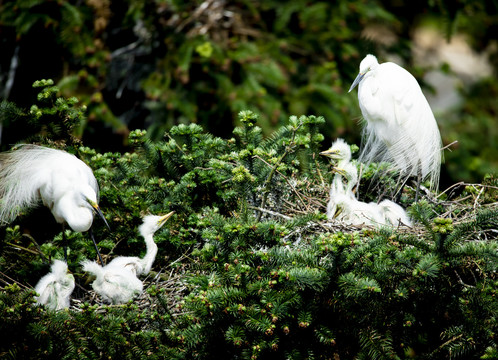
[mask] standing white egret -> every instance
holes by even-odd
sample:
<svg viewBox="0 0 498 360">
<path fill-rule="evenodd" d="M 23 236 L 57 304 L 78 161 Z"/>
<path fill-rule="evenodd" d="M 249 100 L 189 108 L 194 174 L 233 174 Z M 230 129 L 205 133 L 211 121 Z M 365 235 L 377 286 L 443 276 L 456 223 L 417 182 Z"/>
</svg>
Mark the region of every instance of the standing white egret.
<svg viewBox="0 0 498 360">
<path fill-rule="evenodd" d="M 418 200 L 419 185 L 422 180 L 429 179 L 432 189 L 437 190 L 439 179 L 442 154 L 442 142 L 437 124 L 431 109 L 416 79 L 405 69 L 391 62 L 379 64 L 376 57 L 369 54 L 361 61 L 358 75 L 351 86 L 349 92 L 359 85 L 358 96 L 360 108 L 366 123 L 363 130 L 363 142 L 359 160 L 368 163 L 375 161 L 391 163 L 394 170 L 398 171 L 404 182 L 411 176 L 417 177 L 417 185 L 416 200 Z"/>
<path fill-rule="evenodd" d="M 121 256 L 114 259 L 105 266 L 102 267 L 93 261 L 85 260 L 81 262 L 84 271 L 85 271 L 97 277 L 92 284 L 93 289 L 105 300 L 115 304 L 119 304 L 124 303 L 130 300 L 135 296 L 141 293 L 143 289 L 143 285 L 137 276 L 147 274 L 150 270 L 157 254 L 157 246 L 153 239 L 153 234 L 162 227 L 169 218 L 173 215 L 174 211 L 162 216 L 148 215 L 144 217 L 142 225 L 139 228 L 139 232 L 145 240 L 147 252 L 143 258 L 135 257 L 127 257 Z"/>
<path fill-rule="evenodd" d="M 60 310 L 69 307 L 70 302 L 69 298 L 75 287 L 75 281 L 73 275 L 68 272 L 67 263 L 60 260 L 54 260 L 51 266 L 51 271 L 40 279 L 35 288 L 35 292 L 39 294 L 35 298 L 38 304 L 42 304 L 53 310 Z"/>
<path fill-rule="evenodd" d="M 63 238 L 65 259 L 67 259 L 67 247 L 64 229 L 66 223 L 71 229 L 77 232 L 89 231 L 99 258 L 102 264 L 101 257 L 91 229 L 95 211 L 109 227 L 97 203 L 98 193 L 98 184 L 91 170 L 85 163 L 74 156 L 64 151 L 35 145 L 21 145 L 18 149 L 0 154 L 0 223 L 10 223 L 25 209 L 36 206 L 40 201 L 50 209 L 56 221 L 63 226 Z"/>
</svg>

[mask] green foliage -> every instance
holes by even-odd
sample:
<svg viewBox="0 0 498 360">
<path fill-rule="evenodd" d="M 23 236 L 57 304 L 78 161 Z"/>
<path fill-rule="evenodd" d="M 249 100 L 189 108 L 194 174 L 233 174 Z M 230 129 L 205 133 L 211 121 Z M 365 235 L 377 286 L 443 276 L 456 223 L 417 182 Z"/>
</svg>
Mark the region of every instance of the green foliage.
<svg viewBox="0 0 498 360">
<path fill-rule="evenodd" d="M 313 116 L 293 116 L 270 136 L 263 136 L 259 116 L 250 111 L 241 111 L 232 137 L 225 139 L 208 133 L 199 124 L 181 124 L 174 126 L 157 142 L 144 129 L 129 132 L 129 153 L 101 153 L 83 145 L 70 149 L 91 166 L 100 185 L 100 205 L 112 229 L 112 234 L 96 219 L 94 229 L 106 262 L 118 255 L 143 255 L 144 245 L 136 229 L 146 213 L 159 214 L 174 210 L 175 214 L 154 237 L 159 247 L 153 273 L 146 281 L 146 290 L 140 298 L 121 306 L 105 306 L 88 295 L 89 286 L 78 264 L 82 259 L 95 257 L 93 246 L 85 234 L 67 232 L 70 251 L 68 264 L 79 284 L 71 308 L 57 313 L 33 304 L 33 286 L 47 270 L 51 259 L 62 257 L 60 228 L 54 232 L 23 234 L 24 229 L 36 229 L 30 220 L 49 210 L 37 208 L 6 227 L 0 260 L 2 280 L 7 284 L 0 292 L 0 330 L 7 335 L 0 340 L 0 354 L 8 358 L 128 359 L 133 358 L 204 359 L 326 359 L 337 358 L 382 359 L 425 358 L 440 359 L 492 357 L 496 350 L 498 295 L 496 230 L 498 215 L 497 207 L 487 206 L 458 218 L 444 215 L 444 205 L 430 197 L 411 206 L 410 212 L 416 223 L 413 229 L 358 229 L 326 224 L 318 201 L 327 199 L 329 188 L 322 183 L 330 180 L 325 160 L 317 158 L 323 138 L 318 129 L 325 119 Z M 495 189 L 483 187 L 483 192 L 470 193 L 471 210 L 477 208 L 479 193 L 489 205 Z M 42 93 L 50 97 L 57 92 L 44 82 Z M 56 102 L 41 112 L 48 114 L 64 102 Z"/>
<path fill-rule="evenodd" d="M 72 148 L 76 146 L 81 142 L 75 137 L 85 118 L 86 106 L 77 107 L 79 101 L 76 97 L 66 98 L 60 95 L 60 89 L 55 85 L 52 79 L 47 80 L 38 80 L 33 83 L 33 88 L 39 90 L 36 104 L 32 105 L 28 111 L 21 110 L 14 104 L 9 102 L 3 101 L 0 107 L 0 116 L 5 119 L 2 123 L 11 127 L 14 133 L 19 129 L 20 133 L 19 137 L 14 141 L 35 142 L 44 143 L 48 142 L 61 146 L 61 143 Z"/>
<path fill-rule="evenodd" d="M 39 306 L 34 306 L 34 292 L 22 290 L 16 284 L 4 287 L 0 293 L 0 312 L 2 319 L 0 326 L 3 335 L 0 341 L 0 350 L 3 358 L 10 359 L 26 358 L 39 359 L 87 359 L 91 358 L 136 359 L 162 359 L 172 350 L 167 346 L 168 338 L 164 331 L 158 330 L 168 326 L 172 318 L 163 310 L 143 311 L 133 304 L 116 307 L 100 307 L 96 305 L 83 304 L 75 311 L 65 311 L 55 312 L 46 310 Z M 154 323 L 157 330 L 147 329 L 149 323 Z"/>
</svg>

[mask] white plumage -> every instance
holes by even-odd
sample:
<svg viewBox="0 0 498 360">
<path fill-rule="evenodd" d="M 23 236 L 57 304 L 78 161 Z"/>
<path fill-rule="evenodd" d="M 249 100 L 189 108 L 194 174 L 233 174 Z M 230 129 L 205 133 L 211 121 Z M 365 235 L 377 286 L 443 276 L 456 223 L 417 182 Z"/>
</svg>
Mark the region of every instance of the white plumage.
<svg viewBox="0 0 498 360">
<path fill-rule="evenodd" d="M 159 216 L 149 215 L 144 217 L 142 225 L 139 228 L 139 232 L 145 240 L 147 250 L 144 258 L 134 257 L 127 257 L 121 256 L 114 259 L 104 267 L 100 266 L 96 262 L 87 260 L 82 261 L 83 270 L 97 277 L 92 284 L 93 289 L 105 300 L 114 304 L 120 304 L 125 303 L 141 293 L 143 289 L 142 281 L 138 279 L 138 275 L 145 275 L 149 273 L 156 256 L 158 248 L 153 239 L 153 234 L 164 225 L 174 212 L 171 212 L 163 216 Z"/>
<path fill-rule="evenodd" d="M 379 204 L 362 202 L 357 200 L 353 192 L 353 188 L 358 184 L 358 172 L 357 168 L 351 161 L 351 153 L 349 145 L 343 139 L 336 139 L 329 150 L 319 153 L 338 162 L 334 168 L 335 173 L 330 190 L 330 198 L 327 207 L 327 218 L 330 220 L 336 220 L 350 224 L 357 225 L 362 225 L 362 224 L 375 226 L 380 225 L 385 225 L 396 226 L 400 223 L 411 226 L 411 222 L 403 208 L 397 204 L 389 200 L 384 200 Z"/>
<path fill-rule="evenodd" d="M 6 224 L 12 221 L 24 210 L 38 205 L 40 201 L 50 209 L 56 221 L 61 224 L 67 223 L 73 231 L 84 232 L 91 228 L 95 211 L 107 224 L 97 203 L 98 193 L 98 184 L 91 170 L 85 163 L 74 156 L 64 151 L 33 145 L 21 145 L 18 149 L 0 154 L 0 223 Z M 97 247 L 92 236 L 95 245 L 98 253 Z"/>
<path fill-rule="evenodd" d="M 96 278 L 92 284 L 93 288 L 104 300 L 113 304 L 120 304 L 125 303 L 141 293 L 143 289 L 143 284 L 131 270 L 125 267 L 107 265 L 103 267 L 93 261 L 85 260 L 81 262 L 83 270 L 95 276 Z"/>
<path fill-rule="evenodd" d="M 341 194 L 347 194 L 350 198 L 355 198 L 353 191 L 354 186 L 358 183 L 358 172 L 356 167 L 351 161 L 351 152 L 350 147 L 343 139 L 339 138 L 334 141 L 329 149 L 320 153 L 320 155 L 326 156 L 337 162 L 334 168 L 335 174 L 332 182 L 329 195 L 330 197 L 327 207 L 327 217 L 330 221 L 335 217 L 337 206 L 337 196 Z M 346 184 L 344 184 L 344 180 L 346 180 Z M 339 169 L 345 169 L 343 170 L 337 170 Z"/>
<path fill-rule="evenodd" d="M 391 62 L 379 64 L 375 56 L 367 55 L 360 64 L 360 71 L 349 91 L 358 85 L 358 98 L 362 114 L 366 122 L 363 132 L 363 142 L 359 160 L 366 163 L 377 161 L 390 163 L 405 179 L 411 176 L 417 177 L 421 180 L 429 179 L 432 189 L 437 189 L 439 181 L 440 167 L 442 156 L 442 142 L 438 127 L 432 111 L 415 78 L 403 68 Z"/>
<path fill-rule="evenodd" d="M 412 226 L 412 222 L 404 209 L 399 205 L 392 201 L 386 199 L 381 201 L 378 205 L 382 210 L 384 217 L 384 223 L 387 225 L 397 226 L 401 224 L 408 226 Z"/>
<path fill-rule="evenodd" d="M 379 207 L 374 203 L 367 203 L 359 201 L 344 193 L 336 194 L 335 201 L 337 210 L 333 218 L 344 223 L 354 225 L 367 225 L 376 226 L 384 224 L 384 217 Z"/>
<path fill-rule="evenodd" d="M 70 296 L 74 289 L 75 285 L 75 281 L 73 275 L 68 273 L 68 270 L 66 262 L 59 260 L 54 260 L 51 266 L 51 271 L 40 279 L 35 288 L 35 292 L 39 294 L 35 298 L 38 304 L 42 304 L 53 310 L 61 310 L 69 307 L 70 301 Z"/>
<path fill-rule="evenodd" d="M 162 227 L 165 223 L 174 213 L 173 211 L 163 216 L 148 215 L 143 218 L 143 222 L 139 228 L 139 233 L 144 239 L 146 246 L 146 253 L 143 258 L 135 257 L 126 257 L 122 256 L 114 258 L 108 265 L 119 266 L 127 268 L 137 275 L 144 275 L 149 273 L 158 251 L 157 245 L 153 239 L 153 234 Z"/>
</svg>

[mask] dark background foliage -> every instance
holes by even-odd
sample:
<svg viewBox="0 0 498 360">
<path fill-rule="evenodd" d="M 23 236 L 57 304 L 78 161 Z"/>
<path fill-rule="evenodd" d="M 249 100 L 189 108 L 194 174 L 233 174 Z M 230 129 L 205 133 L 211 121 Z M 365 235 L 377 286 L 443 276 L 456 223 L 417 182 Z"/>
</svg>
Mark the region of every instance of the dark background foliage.
<svg viewBox="0 0 498 360">
<path fill-rule="evenodd" d="M 360 113 L 355 92 L 347 93 L 363 56 L 370 52 L 377 54 L 381 61 L 394 57 L 416 76 L 428 94 L 435 90 L 424 81 L 424 75 L 433 70 L 453 71 L 441 58 L 436 64 L 422 66 L 414 60 L 414 37 L 421 26 L 434 26 L 439 35 L 449 40 L 456 34 L 465 34 L 468 42 L 477 53 L 485 52 L 496 73 L 496 45 L 493 36 L 497 21 L 497 4 L 484 1 L 423 1 L 406 4 L 398 1 L 249 1 L 120 1 L 102 0 L 72 1 L 20 0 L 0 4 L 0 89 L 2 97 L 24 106 L 32 104 L 35 93 L 27 90 L 36 79 L 53 78 L 66 96 L 77 96 L 88 111 L 75 133 L 88 145 L 106 151 L 123 151 L 127 149 L 127 133 L 134 129 L 148 129 L 151 138 L 158 139 L 174 124 L 196 122 L 217 136 L 229 136 L 237 122 L 236 113 L 249 108 L 261 114 L 260 124 L 267 135 L 292 115 L 313 114 L 326 118 L 322 128 L 327 143 L 339 135 L 359 145 Z M 459 140 L 446 155 L 447 165 L 443 166 L 441 188 L 461 180 L 477 182 L 497 168 L 496 158 L 492 155 L 496 146 L 496 83 L 492 78 L 459 88 L 463 100 L 459 105 L 437 116 L 444 144 Z M 26 124 L 4 119 L 1 147 L 5 150 L 13 144 L 26 138 Z"/>
</svg>

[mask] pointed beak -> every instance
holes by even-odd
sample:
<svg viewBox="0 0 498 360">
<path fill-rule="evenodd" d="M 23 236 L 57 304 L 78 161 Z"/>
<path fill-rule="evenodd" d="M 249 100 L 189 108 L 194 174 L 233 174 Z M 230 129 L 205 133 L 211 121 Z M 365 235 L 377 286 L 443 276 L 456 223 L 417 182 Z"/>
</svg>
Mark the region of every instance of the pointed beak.
<svg viewBox="0 0 498 360">
<path fill-rule="evenodd" d="M 331 170 L 334 172 L 345 177 L 346 175 L 346 171 L 344 169 L 336 167 L 335 167 Z"/>
<path fill-rule="evenodd" d="M 329 149 L 325 151 L 319 153 L 319 155 L 321 155 L 329 157 L 333 157 L 334 155 L 338 154 L 338 151 L 336 150 Z"/>
<path fill-rule="evenodd" d="M 94 201 L 89 201 L 90 204 L 94 210 L 96 214 L 98 214 L 101 219 L 102 219 L 109 230 L 110 232 L 110 228 L 100 208 L 97 203 L 93 202 Z"/>
<path fill-rule="evenodd" d="M 365 74 L 363 73 L 359 73 L 352 84 L 348 92 L 351 92 L 360 82 L 363 78 Z"/>
<path fill-rule="evenodd" d="M 165 225 L 164 224 L 175 212 L 176 211 L 172 211 L 167 214 L 161 217 L 158 222 L 159 226 Z"/>
</svg>

